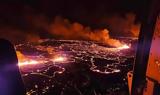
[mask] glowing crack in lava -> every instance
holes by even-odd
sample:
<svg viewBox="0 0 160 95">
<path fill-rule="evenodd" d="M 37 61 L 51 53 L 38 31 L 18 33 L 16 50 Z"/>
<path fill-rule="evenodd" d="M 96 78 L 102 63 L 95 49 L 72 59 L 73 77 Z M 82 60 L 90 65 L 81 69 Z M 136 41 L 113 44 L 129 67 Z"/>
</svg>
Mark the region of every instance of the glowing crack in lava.
<svg viewBox="0 0 160 95">
<path fill-rule="evenodd" d="M 19 67 L 23 66 L 34 65 L 46 63 L 50 61 L 54 62 L 55 63 L 63 62 L 67 61 L 67 58 L 63 56 L 59 55 L 57 55 L 52 58 L 47 60 L 44 58 L 40 59 L 42 58 L 35 59 L 37 58 L 26 57 L 28 56 L 23 55 L 20 51 L 16 51 L 18 59 L 19 63 L 18 61 L 18 66 L 21 66 Z M 113 48 L 113 51 L 121 50 L 125 49 L 129 49 L 130 47 L 126 44 L 123 45 L 115 48 Z"/>
</svg>

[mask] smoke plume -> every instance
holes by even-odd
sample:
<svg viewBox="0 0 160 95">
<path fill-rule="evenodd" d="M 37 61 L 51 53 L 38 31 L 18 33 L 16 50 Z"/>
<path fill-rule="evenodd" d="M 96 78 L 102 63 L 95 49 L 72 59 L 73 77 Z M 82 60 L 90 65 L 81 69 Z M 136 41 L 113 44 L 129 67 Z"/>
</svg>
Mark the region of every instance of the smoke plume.
<svg viewBox="0 0 160 95">
<path fill-rule="evenodd" d="M 109 34 L 109 31 L 106 29 L 101 29 L 93 30 L 89 27 L 85 27 L 81 24 L 76 22 L 72 23 L 67 19 L 63 19 L 62 17 L 58 17 L 58 16 L 54 19 L 53 23 L 50 24 L 48 30 L 49 33 L 60 38 L 65 39 L 70 39 L 75 40 L 73 39 L 84 40 L 91 40 L 101 42 L 107 44 L 111 46 L 117 47 L 122 45 L 120 41 L 115 39 L 112 39 Z"/>
<path fill-rule="evenodd" d="M 7 39 L 14 43 L 16 43 L 24 41 L 36 42 L 38 40 L 45 37 L 45 38 L 50 37 L 56 39 L 60 39 L 79 40 L 89 40 L 101 42 L 114 47 L 119 47 L 123 45 L 119 40 L 115 39 L 114 39 L 109 35 L 110 33 L 108 29 L 107 28 L 101 29 L 92 29 L 92 28 L 88 26 L 84 26 L 81 24 L 77 22 L 71 22 L 70 20 L 62 18 L 61 16 L 57 16 L 53 19 L 48 19 L 48 17 L 41 15 L 25 14 L 23 19 L 23 23 L 24 21 L 25 25 L 29 25 L 24 29 L 18 28 L 17 27 L 9 26 L 1 27 L 0 32 L 1 33 L 0 37 L 3 38 Z M 110 26 L 108 27 L 112 28 L 110 30 L 116 31 L 122 31 L 119 33 L 129 34 L 132 36 L 137 36 L 139 31 L 140 25 L 141 24 L 134 24 L 135 16 L 131 14 L 132 15 L 128 14 L 125 18 L 122 18 L 118 16 L 109 17 L 106 19 L 104 19 L 104 22 L 107 22 Z"/>
<path fill-rule="evenodd" d="M 107 24 L 109 29 L 111 30 L 113 34 L 118 34 L 118 36 L 120 35 L 124 36 L 137 37 L 138 37 L 140 29 L 141 24 L 139 22 L 135 22 L 136 18 L 136 15 L 132 13 L 128 13 L 124 15 L 119 15 L 115 14 L 107 17 L 104 17 L 101 21 L 102 24 Z"/>
<path fill-rule="evenodd" d="M 25 42 L 29 42 L 27 41 L 31 42 L 35 42 L 40 39 L 39 35 L 34 32 L 31 32 L 30 30 L 30 32 L 18 29 L 11 27 L 4 27 L 2 28 L 1 26 L 0 33 L 0 38 L 3 38 L 8 40 L 11 41 L 11 42 L 17 44 L 15 43 Z"/>
</svg>

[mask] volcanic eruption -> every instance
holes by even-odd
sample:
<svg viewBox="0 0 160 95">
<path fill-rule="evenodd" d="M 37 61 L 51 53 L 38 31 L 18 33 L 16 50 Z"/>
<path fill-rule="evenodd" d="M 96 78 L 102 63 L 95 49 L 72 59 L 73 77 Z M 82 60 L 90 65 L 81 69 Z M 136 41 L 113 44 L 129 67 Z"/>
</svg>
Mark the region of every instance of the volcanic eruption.
<svg viewBox="0 0 160 95">
<path fill-rule="evenodd" d="M 2 9 L 2 14 L 3 24 L 0 24 L 0 30 L 1 34 L 0 37 L 10 40 L 15 46 L 18 59 L 18 65 L 21 71 L 21 74 L 23 78 L 26 89 L 27 90 L 26 95 L 94 95 L 108 95 L 119 94 L 121 92 L 127 94 L 126 90 L 128 90 L 126 82 L 126 73 L 131 70 L 133 66 L 136 43 L 137 39 L 133 38 L 138 36 L 140 25 L 140 23 L 134 21 L 136 16 L 134 13 L 124 13 L 123 15 L 110 13 L 101 14 L 101 9 L 106 6 L 100 6 L 100 10 L 98 13 L 95 9 L 91 14 L 89 13 L 93 10 L 85 11 L 86 10 L 81 11 L 81 5 L 79 11 L 78 4 L 71 8 L 71 12 L 67 11 L 64 7 L 68 8 L 71 6 L 64 6 L 60 0 L 58 5 L 54 2 L 54 6 L 47 3 L 43 3 L 42 5 L 48 7 L 45 9 L 29 0 L 24 6 L 23 4 L 15 5 L 9 4 L 13 7 L 8 7 L 4 3 L 4 8 L 0 8 L 0 13 Z M 50 2 L 57 0 L 43 0 Z M 85 0 L 84 6 L 88 1 Z M 89 1 L 89 6 L 92 5 Z M 62 11 L 63 8 L 66 12 Z M 58 11 L 56 10 L 61 10 L 62 12 Z M 40 0 L 38 1 L 44 2 Z M 18 10 L 20 11 L 13 11 Z"/>
</svg>

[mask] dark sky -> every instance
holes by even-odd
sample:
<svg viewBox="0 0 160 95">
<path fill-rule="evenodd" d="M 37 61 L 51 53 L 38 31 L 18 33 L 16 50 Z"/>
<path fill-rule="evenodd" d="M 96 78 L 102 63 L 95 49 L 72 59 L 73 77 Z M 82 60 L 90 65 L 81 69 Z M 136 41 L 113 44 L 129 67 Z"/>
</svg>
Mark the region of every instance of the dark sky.
<svg viewBox="0 0 160 95">
<path fill-rule="evenodd" d="M 42 14 L 50 18 L 52 18 L 55 16 L 59 15 L 74 21 L 77 21 L 84 24 L 92 26 L 98 26 L 98 24 L 95 24 L 99 21 L 99 17 L 100 18 L 114 14 L 119 14 L 123 16 L 126 13 L 131 12 L 135 13 L 139 15 L 139 14 L 143 12 L 138 11 L 141 10 L 140 7 L 145 5 L 145 2 L 141 2 L 144 0 L 5 0 L 0 2 L 0 13 L 1 19 L 3 22 L 4 23 L 10 23 L 19 24 L 23 23 L 22 20 L 22 16 L 25 14 Z"/>
<path fill-rule="evenodd" d="M 17 40 L 26 39 L 26 34 L 28 39 L 33 38 L 41 38 L 56 37 L 52 30 L 51 26 L 53 26 L 56 16 L 61 17 L 62 17 L 61 22 L 63 28 L 64 26 L 67 30 L 69 26 L 70 27 L 72 31 L 72 27 L 76 24 L 74 23 L 78 23 L 78 28 L 81 29 L 81 26 L 82 27 L 93 32 L 100 29 L 101 30 L 106 29 L 108 30 L 110 35 L 113 36 L 132 36 L 136 34 L 136 36 L 140 28 L 141 18 L 143 18 L 144 13 L 146 9 L 145 9 L 147 4 L 146 1 L 152 1 L 150 0 L 0 0 L 0 33 L 1 33 L 0 37 L 9 39 L 10 40 Z M 69 22 L 66 23 L 65 19 L 67 19 Z"/>
</svg>

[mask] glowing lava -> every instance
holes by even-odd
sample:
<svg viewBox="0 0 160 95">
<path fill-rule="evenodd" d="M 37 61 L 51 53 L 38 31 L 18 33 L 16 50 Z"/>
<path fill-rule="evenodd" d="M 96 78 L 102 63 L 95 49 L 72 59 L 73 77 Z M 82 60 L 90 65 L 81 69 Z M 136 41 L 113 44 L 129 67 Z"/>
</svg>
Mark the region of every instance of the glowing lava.
<svg viewBox="0 0 160 95">
<path fill-rule="evenodd" d="M 26 56 L 19 51 L 16 51 L 18 59 L 19 63 L 18 61 L 18 65 L 19 67 L 23 66 L 34 65 L 46 63 L 51 61 L 54 62 L 58 63 L 59 62 L 65 62 L 67 60 L 66 57 L 59 55 L 54 56 L 54 58 L 47 58 L 49 59 L 41 58 L 35 58 L 30 56 Z"/>
<path fill-rule="evenodd" d="M 125 44 L 119 47 L 117 48 L 120 49 L 127 49 L 131 48 L 127 45 Z"/>
<path fill-rule="evenodd" d="M 21 66 L 36 65 L 41 64 L 49 62 L 58 63 L 64 63 L 68 61 L 68 57 L 67 59 L 66 56 L 60 54 L 54 53 L 53 54 L 51 49 L 50 53 L 51 51 L 50 56 L 52 57 L 48 58 L 39 56 L 34 57 L 36 56 L 31 56 L 25 55 L 19 51 L 16 51 L 18 59 L 19 63 L 18 61 L 18 66 L 21 67 Z M 113 51 L 117 51 L 127 49 L 131 48 L 130 47 L 130 46 L 126 44 L 123 44 L 118 47 L 114 48 L 106 48 Z"/>
<path fill-rule="evenodd" d="M 66 61 L 66 58 L 61 56 L 57 56 L 59 57 L 56 57 L 51 61 L 56 62 L 62 62 Z"/>
<path fill-rule="evenodd" d="M 39 62 L 34 60 L 27 60 L 23 62 L 19 62 L 18 65 L 19 66 L 31 65 L 35 65 L 40 63 Z"/>
<path fill-rule="evenodd" d="M 16 52 L 18 59 L 18 66 L 20 67 L 24 66 L 33 65 L 41 64 L 46 62 L 48 62 L 42 59 L 37 59 L 27 56 L 23 54 L 19 51 L 16 51 Z"/>
</svg>

